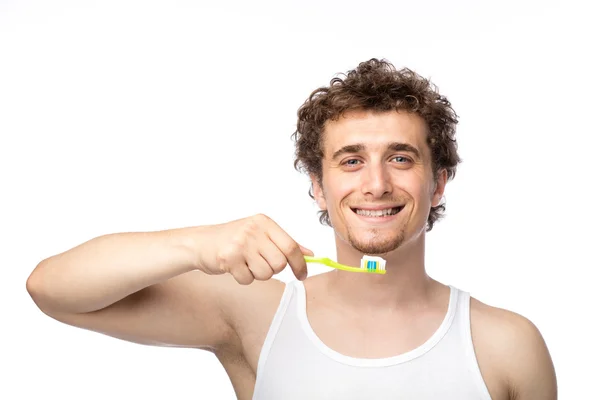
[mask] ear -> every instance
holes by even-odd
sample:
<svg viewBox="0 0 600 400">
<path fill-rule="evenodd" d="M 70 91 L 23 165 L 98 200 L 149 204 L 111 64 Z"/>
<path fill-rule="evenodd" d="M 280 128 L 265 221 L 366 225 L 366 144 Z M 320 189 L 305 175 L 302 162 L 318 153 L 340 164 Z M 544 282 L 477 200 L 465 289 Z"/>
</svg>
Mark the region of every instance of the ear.
<svg viewBox="0 0 600 400">
<path fill-rule="evenodd" d="M 434 191 L 432 195 L 431 203 L 434 208 L 440 204 L 444 194 L 445 187 L 447 183 L 448 177 L 447 171 L 448 170 L 444 169 L 439 171 L 436 179 Z"/>
<path fill-rule="evenodd" d="M 316 177 L 312 175 L 311 176 L 311 181 L 313 194 L 315 198 L 315 201 L 321 210 L 326 210 L 326 204 L 324 192 Z"/>
</svg>

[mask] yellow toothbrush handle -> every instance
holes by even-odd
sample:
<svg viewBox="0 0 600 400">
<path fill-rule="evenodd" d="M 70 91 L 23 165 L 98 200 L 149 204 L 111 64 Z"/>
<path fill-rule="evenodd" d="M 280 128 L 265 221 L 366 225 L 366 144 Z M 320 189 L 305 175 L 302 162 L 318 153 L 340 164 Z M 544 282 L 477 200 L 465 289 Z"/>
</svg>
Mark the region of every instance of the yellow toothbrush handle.
<svg viewBox="0 0 600 400">
<path fill-rule="evenodd" d="M 338 269 L 353 272 L 375 273 L 380 274 L 385 274 L 385 270 L 369 270 L 365 268 L 353 267 L 344 265 L 336 262 L 328 258 L 321 258 L 308 256 L 304 256 L 305 261 L 308 263 L 320 263 L 327 266 Z"/>
</svg>

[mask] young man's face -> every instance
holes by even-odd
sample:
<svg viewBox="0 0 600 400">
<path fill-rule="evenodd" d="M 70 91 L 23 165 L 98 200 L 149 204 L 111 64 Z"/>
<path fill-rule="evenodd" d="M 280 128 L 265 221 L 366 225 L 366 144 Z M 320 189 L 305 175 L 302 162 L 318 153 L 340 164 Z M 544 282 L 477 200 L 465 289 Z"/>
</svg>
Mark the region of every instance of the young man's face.
<svg viewBox="0 0 600 400">
<path fill-rule="evenodd" d="M 424 232 L 430 208 L 439 204 L 447 179 L 447 173 L 442 173 L 436 184 L 433 177 L 430 151 L 426 143 L 427 127 L 423 119 L 417 115 L 394 111 L 382 113 L 363 111 L 352 111 L 335 121 L 328 121 L 324 128 L 323 188 L 319 186 L 315 178 L 312 179 L 315 198 L 320 208 L 327 210 L 336 235 L 364 254 L 381 254 L 393 251 L 403 243 L 412 240 Z M 368 211 L 385 209 L 383 217 L 381 211 Z"/>
</svg>

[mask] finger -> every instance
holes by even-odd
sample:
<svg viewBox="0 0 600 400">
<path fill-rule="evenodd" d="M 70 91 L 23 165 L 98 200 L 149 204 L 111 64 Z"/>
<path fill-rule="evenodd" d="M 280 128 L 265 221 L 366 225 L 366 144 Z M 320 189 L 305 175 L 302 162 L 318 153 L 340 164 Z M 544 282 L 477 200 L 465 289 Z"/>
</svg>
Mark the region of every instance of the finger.
<svg viewBox="0 0 600 400">
<path fill-rule="evenodd" d="M 267 280 L 271 278 L 275 272 L 269 264 L 267 260 L 262 256 L 258 249 L 254 250 L 246 258 L 246 263 L 250 271 L 256 280 Z"/>
<path fill-rule="evenodd" d="M 296 278 L 303 281 L 307 276 L 307 267 L 300 245 L 295 242 L 288 234 L 275 223 L 273 221 L 274 226 L 270 229 L 267 230 L 267 234 L 271 240 L 285 256 Z"/>
<path fill-rule="evenodd" d="M 304 256 L 305 255 L 310 256 L 314 256 L 314 252 L 298 244 Z"/>
<path fill-rule="evenodd" d="M 265 233 L 264 238 L 260 244 L 260 254 L 264 260 L 268 263 L 274 274 L 280 273 L 288 265 L 288 261 L 286 257 L 283 253 L 271 239 Z"/>
<path fill-rule="evenodd" d="M 243 263 L 236 265 L 230 269 L 230 273 L 238 283 L 244 285 L 248 285 L 254 281 L 254 277 L 252 273 L 247 264 Z"/>
</svg>

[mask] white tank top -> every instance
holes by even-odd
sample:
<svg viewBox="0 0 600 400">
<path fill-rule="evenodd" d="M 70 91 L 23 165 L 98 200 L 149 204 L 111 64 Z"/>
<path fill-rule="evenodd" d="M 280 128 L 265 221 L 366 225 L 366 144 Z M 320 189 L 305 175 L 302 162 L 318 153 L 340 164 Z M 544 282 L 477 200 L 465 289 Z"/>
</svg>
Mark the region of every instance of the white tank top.
<svg viewBox="0 0 600 400">
<path fill-rule="evenodd" d="M 353 358 L 336 352 L 323 343 L 311 328 L 306 313 L 306 292 L 301 280 L 287 283 L 281 300 L 268 332 L 259 357 L 253 400 L 338 400 L 390 399 L 433 400 L 491 400 L 477 363 L 470 331 L 470 294 L 450 286 L 450 296 L 448 309 L 443 321 L 435 333 L 421 346 L 404 354 L 378 359 Z"/>
</svg>

